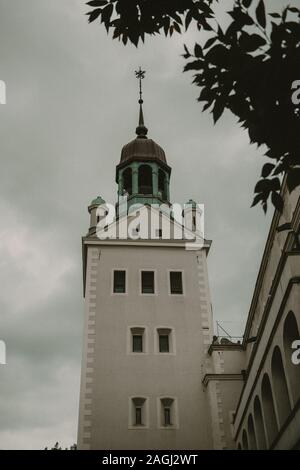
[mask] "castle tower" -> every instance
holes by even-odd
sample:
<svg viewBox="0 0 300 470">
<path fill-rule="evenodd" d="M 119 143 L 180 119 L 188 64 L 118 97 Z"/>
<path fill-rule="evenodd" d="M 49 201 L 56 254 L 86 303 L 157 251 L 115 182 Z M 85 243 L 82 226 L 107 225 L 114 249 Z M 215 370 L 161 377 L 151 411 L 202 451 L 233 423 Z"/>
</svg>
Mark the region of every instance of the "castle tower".
<svg viewBox="0 0 300 470">
<path fill-rule="evenodd" d="M 207 267 L 207 257 L 211 243 L 204 240 L 203 244 L 192 249 L 186 249 L 186 239 L 173 236 L 179 224 L 172 215 L 160 214 L 160 218 L 168 221 L 172 227 L 169 238 L 164 238 L 160 229 L 158 236 L 126 238 L 99 238 L 96 228 L 97 218 L 97 207 L 105 203 L 99 196 L 89 207 L 91 215 L 91 225 L 87 236 L 83 237 L 83 262 L 85 306 L 85 319 L 78 437 L 78 449 L 205 449 L 213 447 L 213 437 L 209 398 L 202 383 L 208 362 L 207 350 L 212 341 L 212 316 Z M 142 98 L 140 94 L 140 116 L 135 139 L 123 147 L 120 161 L 116 169 L 116 179 L 118 186 L 117 216 L 112 225 L 124 224 L 133 217 L 130 212 L 134 205 L 142 204 L 141 210 L 151 214 L 151 204 L 170 206 L 170 170 L 164 150 L 149 137 L 144 123 Z M 190 217 L 195 220 L 196 212 L 194 200 Z M 128 203 L 127 210 L 121 210 L 125 195 Z M 140 70 L 137 75 L 141 83 L 144 73 Z"/>
</svg>

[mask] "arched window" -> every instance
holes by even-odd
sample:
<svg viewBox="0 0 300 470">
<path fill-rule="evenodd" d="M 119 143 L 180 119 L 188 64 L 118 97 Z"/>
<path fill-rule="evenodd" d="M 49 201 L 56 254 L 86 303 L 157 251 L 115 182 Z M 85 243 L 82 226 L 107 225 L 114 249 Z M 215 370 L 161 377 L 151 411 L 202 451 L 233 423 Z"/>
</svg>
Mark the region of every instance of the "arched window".
<svg viewBox="0 0 300 470">
<path fill-rule="evenodd" d="M 272 380 L 274 391 L 274 396 L 276 405 L 279 417 L 280 426 L 282 426 L 290 413 L 291 409 L 287 384 L 280 350 L 278 346 L 276 346 L 273 353 L 271 366 L 272 370 Z"/>
<path fill-rule="evenodd" d="M 261 450 L 266 449 L 266 439 L 264 426 L 262 412 L 260 401 L 257 395 L 254 401 L 254 418 L 256 431 L 257 441 L 258 448 Z"/>
<path fill-rule="evenodd" d="M 248 418 L 248 428 L 249 444 L 249 448 L 252 450 L 257 450 L 257 446 L 255 432 L 253 420 L 251 413 Z"/>
<path fill-rule="evenodd" d="M 138 178 L 139 194 L 150 195 L 153 193 L 152 174 L 152 168 L 148 165 L 141 165 L 139 168 L 138 174 Z"/>
<path fill-rule="evenodd" d="M 242 440 L 243 450 L 248 450 L 248 439 L 247 434 L 245 430 L 243 430 L 242 436 Z"/>
<path fill-rule="evenodd" d="M 166 187 L 166 176 L 164 172 L 160 169 L 159 168 L 158 175 L 158 189 L 160 197 L 164 200 L 167 200 Z"/>
<path fill-rule="evenodd" d="M 262 385 L 261 389 L 262 393 L 262 404 L 267 434 L 269 449 L 277 434 L 278 430 L 277 420 L 275 412 L 273 396 L 269 376 L 265 374 L 262 381 Z"/>
<path fill-rule="evenodd" d="M 132 193 L 132 169 L 129 167 L 125 169 L 123 173 L 123 188 L 130 196 Z"/>
<path fill-rule="evenodd" d="M 294 403 L 300 398 L 300 366 L 292 363 L 292 354 L 296 351 L 292 347 L 293 342 L 300 339 L 298 327 L 297 322 L 295 316 L 293 312 L 289 312 L 284 323 L 283 334 L 283 338 L 285 358 L 286 367 L 287 379 L 291 387 L 291 390 Z"/>
</svg>

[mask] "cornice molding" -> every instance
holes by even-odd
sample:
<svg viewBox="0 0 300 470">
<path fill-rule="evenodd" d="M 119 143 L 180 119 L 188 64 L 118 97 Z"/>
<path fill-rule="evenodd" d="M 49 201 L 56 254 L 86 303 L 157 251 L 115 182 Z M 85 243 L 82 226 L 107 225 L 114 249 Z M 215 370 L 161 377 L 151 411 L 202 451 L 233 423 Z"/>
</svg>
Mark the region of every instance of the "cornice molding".
<svg viewBox="0 0 300 470">
<path fill-rule="evenodd" d="M 244 344 L 236 344 L 238 343 L 230 344 L 221 344 L 213 343 L 209 346 L 208 353 L 210 355 L 215 351 L 228 351 L 237 350 L 244 351 L 245 349 L 243 345 Z"/>
<path fill-rule="evenodd" d="M 210 374 L 205 374 L 205 375 L 202 381 L 203 384 L 206 388 L 210 381 L 243 381 L 243 375 L 241 374 L 229 374 L 221 373 L 223 374 L 218 374 L 208 373 Z"/>
</svg>

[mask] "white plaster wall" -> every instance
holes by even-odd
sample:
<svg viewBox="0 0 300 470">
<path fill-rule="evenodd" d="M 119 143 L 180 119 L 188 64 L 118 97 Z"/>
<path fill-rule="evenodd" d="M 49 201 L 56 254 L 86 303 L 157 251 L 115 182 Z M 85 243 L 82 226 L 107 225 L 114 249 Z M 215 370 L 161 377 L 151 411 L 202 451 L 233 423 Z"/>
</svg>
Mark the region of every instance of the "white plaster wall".
<svg viewBox="0 0 300 470">
<path fill-rule="evenodd" d="M 92 368 L 90 374 L 92 396 L 89 404 L 83 403 L 84 381 L 81 392 L 80 415 L 84 415 L 83 407 L 88 407 L 91 414 L 91 429 L 83 442 L 83 432 L 79 433 L 79 447 L 87 446 L 92 449 L 143 449 L 212 448 L 212 432 L 208 396 L 201 383 L 206 350 L 212 338 L 211 306 L 208 285 L 205 251 L 188 251 L 183 248 L 115 246 L 102 246 L 98 248 L 92 247 L 88 248 L 88 260 L 97 249 L 101 251 L 96 273 L 96 302 L 95 345 Z M 128 399 L 132 396 L 148 397 L 149 425 L 148 429 L 128 429 Z M 157 417 L 157 398 L 163 396 L 173 397 L 177 399 L 178 416 L 178 429 L 160 429 Z M 154 340 L 155 328 L 162 327 L 174 328 L 176 348 L 176 354 L 164 355 L 154 353 Z M 148 354 L 128 354 L 127 340 L 129 326 L 144 326 L 147 330 Z M 156 270 L 156 295 L 140 295 L 140 273 L 141 269 Z M 183 270 L 184 296 L 173 296 L 169 294 L 168 269 Z M 124 295 L 112 295 L 112 269 L 126 269 L 128 292 Z M 90 292 L 91 277 L 87 272 L 87 293 Z"/>
</svg>

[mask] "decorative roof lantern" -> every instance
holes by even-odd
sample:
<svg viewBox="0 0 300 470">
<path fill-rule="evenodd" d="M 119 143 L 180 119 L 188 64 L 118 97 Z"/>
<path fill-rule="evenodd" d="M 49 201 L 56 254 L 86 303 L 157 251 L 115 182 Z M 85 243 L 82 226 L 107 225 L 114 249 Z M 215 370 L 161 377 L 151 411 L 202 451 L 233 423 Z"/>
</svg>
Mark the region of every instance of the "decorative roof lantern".
<svg viewBox="0 0 300 470">
<path fill-rule="evenodd" d="M 117 166 L 116 171 L 116 181 L 118 184 L 118 194 L 119 198 L 117 207 L 121 205 L 125 195 L 127 199 L 128 208 L 133 204 L 139 203 L 143 204 L 147 203 L 152 204 L 161 204 L 165 203 L 170 204 L 169 184 L 171 169 L 167 163 L 165 152 L 156 142 L 147 136 L 148 130 L 144 123 L 142 81 L 145 77 L 145 72 L 140 68 L 135 73 L 139 83 L 139 121 L 136 130 L 137 137 L 122 148 L 120 162 Z"/>
</svg>

